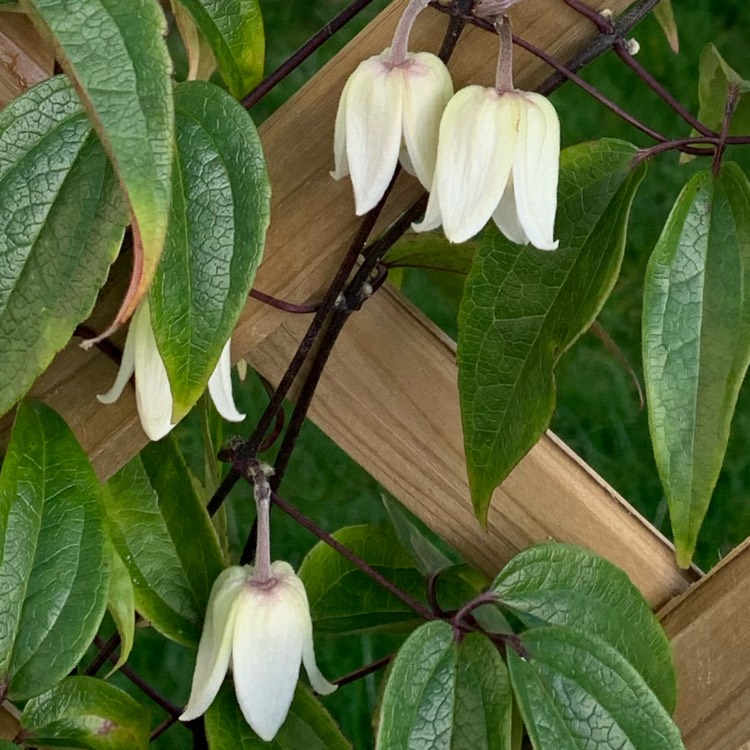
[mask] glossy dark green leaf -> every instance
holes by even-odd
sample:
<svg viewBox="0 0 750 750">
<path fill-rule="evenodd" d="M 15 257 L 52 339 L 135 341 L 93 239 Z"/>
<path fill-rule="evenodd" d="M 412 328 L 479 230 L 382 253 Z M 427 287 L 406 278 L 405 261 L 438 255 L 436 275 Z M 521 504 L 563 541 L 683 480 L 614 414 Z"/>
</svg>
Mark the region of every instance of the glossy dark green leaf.
<svg viewBox="0 0 750 750">
<path fill-rule="evenodd" d="M 637 187 L 644 175 L 644 167 L 632 168 L 635 147 L 622 141 L 602 140 L 565 149 L 561 156 L 559 199 L 555 237 L 559 239 L 559 250 L 548 252 L 512 244 L 497 231 L 487 231 L 466 283 L 459 316 L 458 358 L 460 399 L 469 480 L 475 512 L 480 522 L 485 523 L 492 492 L 537 441 L 548 425 L 555 406 L 554 368 L 560 357 L 592 323 L 608 296 L 617 277 L 623 255 L 629 211 Z"/>
<path fill-rule="evenodd" d="M 244 719 L 236 701 L 233 689 L 229 684 L 225 684 L 205 716 L 206 733 L 210 750 L 351 750 L 351 746 L 321 702 L 304 685 L 298 685 L 287 719 L 271 743 L 263 742 L 252 730 Z"/>
<path fill-rule="evenodd" d="M 23 401 L 19 407 L 0 476 L 0 603 L 0 684 L 8 684 L 8 698 L 19 701 L 42 693 L 61 680 L 78 662 L 95 636 L 105 610 L 109 585 L 109 569 L 100 486 L 84 452 L 63 420 L 47 406 Z"/>
<path fill-rule="evenodd" d="M 696 173 L 680 194 L 650 259 L 645 278 L 643 326 L 643 355 L 650 428 L 655 457 L 669 506 L 679 565 L 689 565 L 703 519 L 722 464 L 738 393 L 750 360 L 750 184 L 736 164 L 725 164 L 717 181 L 707 172 Z"/>
<path fill-rule="evenodd" d="M 165 40 L 166 20 L 157 0 L 21 0 L 21 6 L 54 46 L 57 58 L 77 89 L 99 136 L 111 159 L 131 210 L 135 236 L 133 278 L 126 298 L 115 322 L 119 324 L 129 317 L 148 288 L 161 255 L 166 234 L 171 190 L 170 181 L 174 135 L 171 65 Z"/>
<path fill-rule="evenodd" d="M 625 572 L 602 557 L 572 545 L 551 542 L 529 548 L 516 555 L 503 569 L 491 587 L 499 596 L 503 606 L 509 608 L 529 627 L 544 625 L 566 625 L 600 637 L 620 652 L 639 672 L 670 713 L 674 710 L 676 701 L 676 680 L 670 644 L 663 630 L 639 591 L 632 583 Z"/>
<path fill-rule="evenodd" d="M 404 268 L 409 267 L 443 271 L 465 275 L 469 273 L 479 244 L 479 240 L 471 240 L 457 245 L 449 242 L 442 232 L 429 232 L 427 233 L 407 233 L 389 250 L 384 259 L 385 265 L 389 268 Z"/>
<path fill-rule="evenodd" d="M 521 658 L 511 649 L 508 654 L 508 664 L 513 691 L 535 750 L 622 750 L 626 748 L 649 750 L 684 750 L 679 731 L 664 707 L 639 674 L 619 652 L 597 637 L 566 627 L 551 626 L 527 631 L 521 638 L 527 657 Z"/>
<path fill-rule="evenodd" d="M 121 242 L 126 222 L 124 205 L 114 174 L 72 87 L 64 77 L 54 77 L 21 95 L 0 112 L 0 255 L 3 264 L 0 274 L 0 414 L 6 412 L 28 389 L 72 335 L 76 325 L 89 315 Z"/>
<path fill-rule="evenodd" d="M 262 78 L 265 53 L 265 40 L 259 0 L 174 0 L 190 14 L 197 29 L 213 51 L 220 73 L 232 95 L 239 99 L 249 92 Z"/>
<path fill-rule="evenodd" d="M 121 643 L 118 660 L 109 672 L 110 675 L 121 667 L 127 660 L 133 647 L 135 631 L 135 603 L 134 590 L 129 570 L 120 557 L 114 547 L 110 542 L 109 547 L 111 551 L 111 576 L 108 603 L 108 609 L 118 631 Z"/>
<path fill-rule="evenodd" d="M 424 576 L 428 576 L 448 568 L 456 562 L 439 550 L 417 527 L 409 518 L 400 504 L 384 495 L 382 499 L 401 546 L 409 553 L 414 563 Z"/>
<path fill-rule="evenodd" d="M 260 141 L 251 117 L 229 94 L 211 83 L 192 81 L 175 87 L 177 147 L 173 175 L 173 192 L 168 235 L 164 254 L 149 294 L 155 337 L 170 380 L 174 404 L 174 421 L 179 420 L 199 399 L 244 306 L 262 256 L 270 212 L 270 188 Z"/>
<path fill-rule="evenodd" d="M 510 750 L 512 702 L 507 670 L 495 646 L 482 634 L 469 634 L 456 643 L 452 626 L 442 620 L 423 625 L 410 636 L 399 651 L 390 672 L 383 697 L 376 746 L 378 750 L 412 750 L 419 747 L 449 750 Z"/>
<path fill-rule="evenodd" d="M 184 461 L 173 443 L 168 440 L 151 444 L 108 481 L 104 493 L 107 512 L 111 522 L 113 542 L 130 573 L 134 588 L 136 609 L 168 638 L 187 645 L 198 645 L 205 609 L 213 582 L 223 568 L 218 542 L 205 508 L 188 478 Z"/>
<path fill-rule="evenodd" d="M 99 679 L 88 677 L 70 677 L 47 692 L 29 701 L 22 714 L 22 725 L 27 744 L 84 748 L 90 750 L 146 750 L 149 745 L 150 720 L 149 710 L 121 690 Z"/>
</svg>

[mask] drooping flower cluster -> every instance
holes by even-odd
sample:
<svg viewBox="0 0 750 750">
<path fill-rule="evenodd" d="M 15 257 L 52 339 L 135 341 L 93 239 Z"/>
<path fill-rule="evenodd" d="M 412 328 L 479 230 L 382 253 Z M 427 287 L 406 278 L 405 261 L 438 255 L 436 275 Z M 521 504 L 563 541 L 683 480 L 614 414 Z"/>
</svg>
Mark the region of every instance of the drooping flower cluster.
<svg viewBox="0 0 750 750">
<path fill-rule="evenodd" d="M 554 238 L 560 143 L 559 121 L 552 105 L 541 95 L 514 89 L 512 75 L 512 38 L 509 21 L 504 15 L 496 20 L 501 46 L 495 87 L 468 86 L 451 97 L 452 88 L 446 67 L 432 54 L 406 52 L 409 31 L 417 13 L 427 4 L 425 0 L 413 0 L 400 22 L 391 49 L 361 63 L 347 83 L 340 98 L 334 141 L 335 163 L 334 178 L 351 174 L 357 215 L 368 212 L 382 199 L 399 161 L 431 192 L 424 220 L 413 227 L 420 232 L 442 226 L 450 242 L 462 242 L 474 236 L 491 218 L 508 240 L 550 251 L 558 246 Z M 484 0 L 482 7 L 494 13 L 501 13 L 518 0 Z"/>
<path fill-rule="evenodd" d="M 112 404 L 119 398 L 131 376 L 135 373 L 136 379 L 135 386 L 137 408 L 142 426 L 149 439 L 156 441 L 168 434 L 173 427 L 172 418 L 173 401 L 166 369 L 158 350 L 150 318 L 150 307 L 147 296 L 140 304 L 133 315 L 127 335 L 120 367 L 113 386 L 107 393 L 97 396 L 101 403 Z M 233 401 L 231 379 L 230 340 L 226 342 L 208 385 L 209 392 L 219 414 L 229 421 L 238 422 L 243 420 L 245 416 L 238 411 Z"/>
</svg>

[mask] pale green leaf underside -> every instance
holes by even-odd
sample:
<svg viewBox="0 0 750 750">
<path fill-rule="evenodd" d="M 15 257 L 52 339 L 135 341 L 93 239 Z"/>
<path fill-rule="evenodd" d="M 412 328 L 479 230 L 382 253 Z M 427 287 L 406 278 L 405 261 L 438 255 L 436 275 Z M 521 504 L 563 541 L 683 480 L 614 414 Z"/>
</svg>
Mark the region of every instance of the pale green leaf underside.
<svg viewBox="0 0 750 750">
<path fill-rule="evenodd" d="M 118 316 L 118 322 L 127 319 L 148 287 L 159 260 L 165 240 L 171 191 L 170 182 L 174 137 L 171 65 L 165 41 L 166 21 L 158 2 L 149 0 L 21 0 L 22 6 L 54 45 L 63 68 L 70 77 L 113 164 L 131 209 L 136 231 L 134 273 L 127 299 Z"/>
<path fill-rule="evenodd" d="M 723 461 L 738 393 L 750 360 L 750 216 L 750 187 L 741 169 L 731 163 L 724 166 L 716 182 L 708 171 L 696 174 L 681 192 L 650 259 L 645 278 L 643 326 L 643 355 L 650 428 L 656 462 L 667 497 L 679 564 L 688 566 Z"/>
<path fill-rule="evenodd" d="M 76 326 L 89 315 L 120 244 L 127 219 L 124 205 L 114 173 L 72 87 L 64 77 L 54 77 L 26 92 L 0 112 L 0 414 L 6 412 L 29 388 L 71 336 Z"/>
<path fill-rule="evenodd" d="M 508 654 L 508 664 L 513 691 L 535 750 L 684 750 L 679 731 L 663 706 L 638 673 L 617 651 L 597 637 L 566 627 L 551 626 L 527 631 L 521 638 L 527 657 L 521 658 L 510 648 Z"/>
<path fill-rule="evenodd" d="M 458 360 L 460 396 L 469 481 L 476 515 L 484 524 L 492 492 L 547 428 L 555 405 L 554 368 L 559 358 L 592 323 L 610 293 L 618 274 L 624 250 L 627 222 L 632 199 L 644 173 L 643 167 L 631 168 L 636 149 L 630 144 L 605 139 L 565 149 L 561 155 L 559 199 L 555 236 L 560 240 L 559 250 L 548 252 L 515 245 L 491 228 L 484 237 L 466 283 L 459 316 Z"/>
<path fill-rule="evenodd" d="M 265 40 L 259 0 L 175 0 L 190 14 L 197 28 L 213 51 L 220 72 L 231 94 L 239 99 L 249 92 L 262 78 L 265 53 Z"/>
<path fill-rule="evenodd" d="M 351 750 L 351 746 L 321 702 L 303 685 L 298 685 L 287 719 L 272 742 L 264 742 L 256 735 L 243 718 L 237 703 L 232 686 L 225 684 L 205 715 L 207 737 L 211 750 Z"/>
<path fill-rule="evenodd" d="M 246 301 L 262 256 L 270 212 L 270 188 L 260 140 L 250 116 L 229 94 L 211 83 L 193 81 L 175 87 L 177 147 L 173 172 L 173 198 L 165 250 L 149 295 L 154 333 L 171 383 L 176 421 L 184 415 L 202 394 Z"/>
<path fill-rule="evenodd" d="M 105 543 L 104 517 L 99 484 L 84 452 L 63 420 L 49 408 L 40 404 L 23 402 L 19 407 L 0 476 L 0 655 L 0 682 L 9 681 L 8 696 L 11 700 L 22 700 L 43 692 L 63 678 L 78 662 L 96 634 L 106 606 L 109 572 Z"/>
<path fill-rule="evenodd" d="M 88 748 L 92 750 L 146 750 L 149 745 L 150 720 L 149 710 L 121 690 L 99 679 L 88 677 L 69 677 L 46 693 L 28 702 L 22 715 L 22 726 L 33 744 Z"/>
<path fill-rule="evenodd" d="M 529 627 L 544 625 L 567 625 L 600 637 L 623 654 L 640 673 L 670 713 L 674 710 L 676 702 L 676 680 L 670 644 L 663 630 L 641 594 L 622 570 L 602 557 L 572 545 L 551 542 L 532 547 L 519 553 L 506 565 L 493 583 L 492 588 L 499 596 L 503 607 L 509 608 Z"/>
</svg>

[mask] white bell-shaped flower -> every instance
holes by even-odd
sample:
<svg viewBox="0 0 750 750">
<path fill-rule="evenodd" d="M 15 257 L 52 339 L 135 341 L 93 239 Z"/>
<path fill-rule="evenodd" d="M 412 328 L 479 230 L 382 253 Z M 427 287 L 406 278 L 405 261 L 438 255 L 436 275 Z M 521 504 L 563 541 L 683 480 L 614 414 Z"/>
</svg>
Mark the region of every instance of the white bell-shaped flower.
<svg viewBox="0 0 750 750">
<path fill-rule="evenodd" d="M 133 315 L 127 335 L 119 371 L 112 387 L 107 393 L 97 396 L 100 402 L 107 404 L 114 403 L 120 396 L 133 373 L 136 377 L 135 387 L 137 408 L 143 429 L 150 439 L 156 441 L 165 436 L 174 426 L 172 419 L 173 400 L 166 370 L 157 346 L 151 323 L 149 302 L 147 296 L 140 304 Z M 208 383 L 209 392 L 219 414 L 229 421 L 240 422 L 246 417 L 238 411 L 233 401 L 231 378 L 230 341 L 227 341 Z"/>
<path fill-rule="evenodd" d="M 554 237 L 560 146 L 559 120 L 554 108 L 546 98 L 536 93 L 517 90 L 502 92 L 497 89 L 471 85 L 456 93 L 446 107 L 440 126 L 436 168 L 425 216 L 421 223 L 414 225 L 416 231 L 433 230 L 442 224 L 446 237 L 452 242 L 463 242 L 478 233 L 491 217 L 507 238 L 519 244 L 530 243 L 541 250 L 555 250 L 558 244 Z"/>
<path fill-rule="evenodd" d="M 183 722 L 195 719 L 206 711 L 216 696 L 231 663 L 236 695 L 241 710 L 250 727 L 265 741 L 271 741 L 285 720 L 293 698 L 301 664 L 303 663 L 314 691 L 325 696 L 337 688 L 325 679 L 317 667 L 314 654 L 312 624 L 305 587 L 288 563 L 279 561 L 270 565 L 270 579 L 264 582 L 255 580 L 253 566 L 233 566 L 224 571 L 217 579 L 212 589 L 199 647 L 189 702 L 180 718 Z"/>
<path fill-rule="evenodd" d="M 424 52 L 407 54 L 403 62 L 394 65 L 390 48 L 360 63 L 345 85 L 340 100 L 336 120 L 334 142 L 335 169 L 331 174 L 336 180 L 350 174 L 354 191 L 356 215 L 363 215 L 376 206 L 384 194 L 394 174 L 398 161 L 428 189 L 432 183 L 436 157 L 440 119 L 446 105 L 453 93 L 452 79 L 444 63 L 433 54 Z"/>
</svg>

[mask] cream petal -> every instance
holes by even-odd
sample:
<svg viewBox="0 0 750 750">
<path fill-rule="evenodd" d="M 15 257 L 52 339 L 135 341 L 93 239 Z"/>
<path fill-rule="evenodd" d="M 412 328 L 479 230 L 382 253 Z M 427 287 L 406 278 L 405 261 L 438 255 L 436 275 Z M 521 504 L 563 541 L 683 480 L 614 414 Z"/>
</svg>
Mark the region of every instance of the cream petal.
<svg viewBox="0 0 750 750">
<path fill-rule="evenodd" d="M 434 188 L 429 197 L 425 213 L 421 222 L 416 222 L 412 224 L 412 229 L 417 232 L 421 232 L 433 230 L 441 226 L 442 222 L 442 217 L 440 211 L 439 203 L 436 190 Z"/>
<path fill-rule="evenodd" d="M 305 617 L 309 618 L 309 613 L 296 591 L 282 577 L 271 589 L 265 590 L 250 586 L 243 589 L 236 619 L 232 653 L 234 682 L 238 703 L 248 724 L 264 741 L 271 741 L 286 719 L 294 694 L 299 672 L 305 635 Z"/>
<path fill-rule="evenodd" d="M 398 160 L 402 134 L 402 78 L 398 71 L 390 69 L 378 56 L 362 61 L 351 77 L 346 103 L 346 151 L 355 197 L 356 215 L 363 215 L 373 208 L 383 196 L 393 176 Z"/>
<path fill-rule="evenodd" d="M 330 172 L 331 176 L 337 180 L 341 179 L 349 174 L 349 169 L 346 150 L 346 120 L 347 98 L 351 82 L 351 77 L 345 85 L 340 96 L 338 108 L 335 122 L 334 137 L 334 170 Z"/>
<path fill-rule="evenodd" d="M 425 188 L 429 190 L 432 183 L 437 155 L 439 127 L 442 114 L 453 93 L 452 79 L 445 64 L 436 56 L 430 53 L 423 52 L 410 55 L 410 61 L 397 69 L 403 80 L 403 133 L 404 143 L 413 167 L 413 172 Z"/>
<path fill-rule="evenodd" d="M 524 92 L 522 96 L 525 113 L 525 127 L 521 129 L 513 170 L 518 217 L 530 242 L 540 250 L 555 250 L 559 245 L 554 239 L 554 226 L 557 203 L 557 188 L 559 171 L 560 139 L 559 119 L 553 107 L 546 98 L 536 93 Z"/>
<path fill-rule="evenodd" d="M 167 373 L 157 347 L 150 319 L 149 301 L 145 300 L 140 304 L 138 317 L 135 321 L 135 350 L 136 402 L 142 426 L 148 437 L 155 442 L 165 436 L 173 427 L 171 420 L 173 402 Z"/>
<path fill-rule="evenodd" d="M 505 190 L 513 161 L 521 110 L 518 95 L 512 93 L 500 94 L 496 91 L 478 86 L 469 86 L 456 94 L 447 105 L 440 127 L 438 153 L 433 192 L 437 194 L 445 235 L 452 242 L 462 242 L 469 239 L 482 229 L 497 207 Z"/>
<path fill-rule="evenodd" d="M 211 591 L 199 646 L 189 701 L 179 720 L 190 721 L 203 714 L 212 703 L 221 686 L 229 665 L 234 627 L 234 623 L 239 602 L 238 594 L 252 570 L 249 566 L 244 567 L 234 566 L 223 571 L 216 580 Z"/>
<path fill-rule="evenodd" d="M 233 400 L 231 376 L 231 357 L 230 353 L 231 339 L 224 346 L 218 362 L 208 382 L 209 393 L 219 414 L 228 421 L 237 422 L 244 420 L 245 416 L 237 410 Z"/>
<path fill-rule="evenodd" d="M 497 226 L 507 239 L 517 244 L 524 245 L 528 244 L 529 240 L 524 231 L 519 221 L 516 205 L 513 181 L 511 176 L 499 204 L 492 217 Z"/>
<path fill-rule="evenodd" d="M 121 362 L 115 381 L 110 390 L 103 394 L 97 395 L 97 399 L 102 403 L 107 404 L 112 404 L 119 398 L 135 369 L 135 322 L 139 312 L 137 309 L 131 321 L 130 327 L 127 334 Z"/>
</svg>

